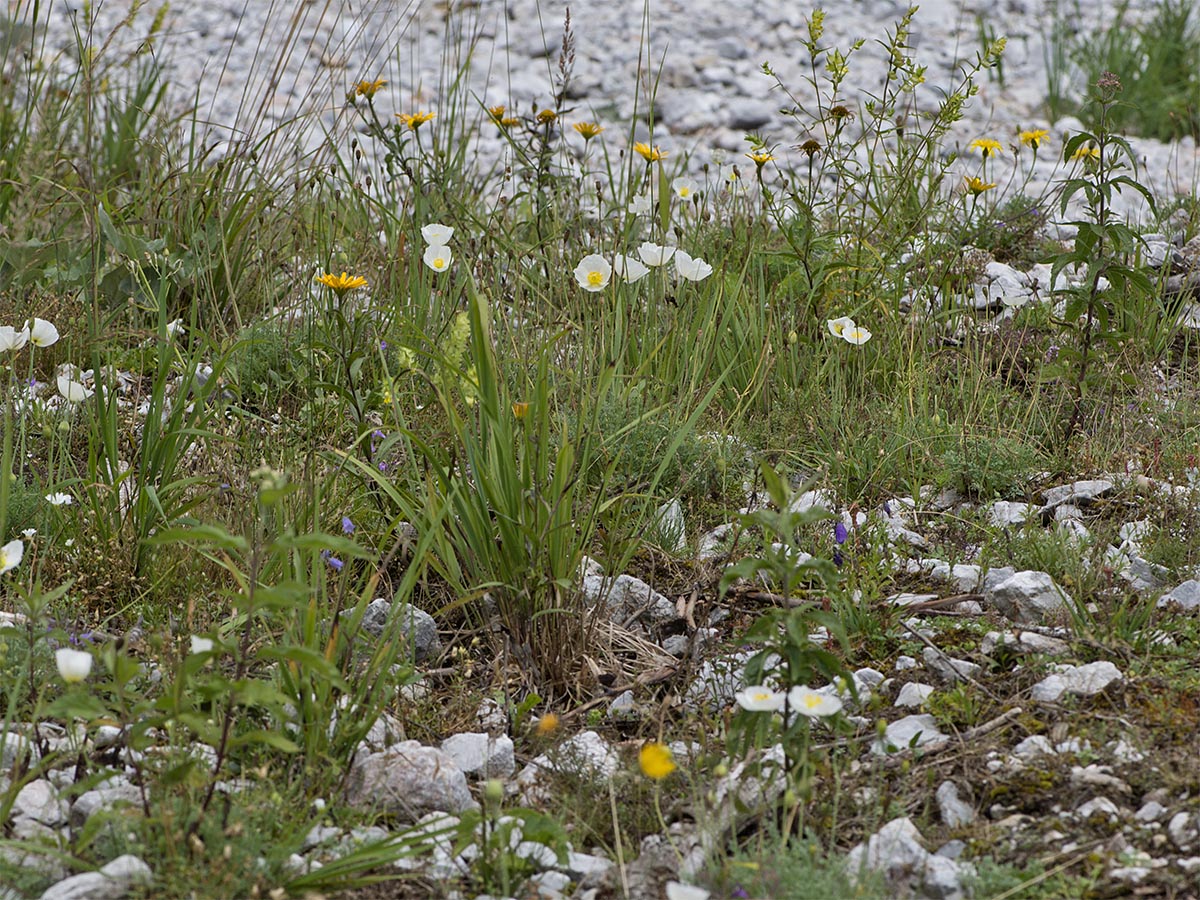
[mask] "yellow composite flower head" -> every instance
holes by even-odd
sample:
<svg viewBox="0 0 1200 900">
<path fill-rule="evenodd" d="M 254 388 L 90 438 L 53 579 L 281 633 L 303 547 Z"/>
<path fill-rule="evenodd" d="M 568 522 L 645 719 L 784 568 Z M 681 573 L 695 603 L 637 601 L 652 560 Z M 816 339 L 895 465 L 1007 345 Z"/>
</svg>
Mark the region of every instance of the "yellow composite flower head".
<svg viewBox="0 0 1200 900">
<path fill-rule="evenodd" d="M 975 197 L 987 191 L 997 187 L 997 183 L 985 183 L 980 177 L 966 177 L 966 187 Z"/>
<path fill-rule="evenodd" d="M 655 741 L 650 741 L 643 745 L 639 753 L 639 765 L 643 774 L 654 780 L 662 780 L 674 772 L 677 767 L 670 749 L 663 744 Z"/>
<path fill-rule="evenodd" d="M 317 276 L 315 280 L 319 283 L 330 288 L 340 296 L 351 290 L 367 286 L 367 280 L 359 275 L 352 276 L 344 271 L 340 275 L 329 273 Z"/>
<path fill-rule="evenodd" d="M 1077 162 L 1081 161 L 1085 162 L 1099 161 L 1101 157 L 1100 149 L 1096 146 L 1092 145 L 1085 145 L 1077 148 L 1071 156 L 1071 162 Z"/>
<path fill-rule="evenodd" d="M 1029 146 L 1036 152 L 1039 148 L 1041 142 L 1049 135 L 1049 131 L 1043 129 L 1021 131 L 1018 136 L 1022 145 Z"/>
<path fill-rule="evenodd" d="M 358 83 L 355 88 L 355 92 L 356 96 L 363 96 L 369 100 L 373 99 L 377 92 L 388 83 L 383 79 L 378 79 L 373 81 L 367 80 L 363 80 Z"/>
<path fill-rule="evenodd" d="M 985 160 L 994 154 L 998 154 L 1003 152 L 1003 145 L 997 140 L 990 138 L 979 138 L 972 141 L 969 145 L 969 149 L 978 149 Z"/>
<path fill-rule="evenodd" d="M 432 112 L 418 112 L 410 114 L 400 113 L 395 114 L 410 130 L 415 131 L 422 125 L 434 118 L 436 114 Z"/>
<path fill-rule="evenodd" d="M 660 161 L 665 158 L 668 154 L 660 149 L 656 144 L 652 146 L 643 142 L 636 142 L 633 147 L 634 151 L 640 155 L 648 162 L 655 162 Z"/>
<path fill-rule="evenodd" d="M 748 152 L 746 156 L 754 162 L 756 166 L 760 168 L 769 162 L 773 161 L 774 157 L 769 151 L 763 150 Z"/>
<path fill-rule="evenodd" d="M 589 141 L 595 137 L 605 129 L 596 122 L 577 122 L 572 126 L 575 131 L 583 137 L 585 141 Z"/>
<path fill-rule="evenodd" d="M 554 123 L 557 119 L 558 115 L 555 111 L 548 109 L 543 109 L 536 114 L 536 121 L 540 124 L 546 125 Z"/>
</svg>

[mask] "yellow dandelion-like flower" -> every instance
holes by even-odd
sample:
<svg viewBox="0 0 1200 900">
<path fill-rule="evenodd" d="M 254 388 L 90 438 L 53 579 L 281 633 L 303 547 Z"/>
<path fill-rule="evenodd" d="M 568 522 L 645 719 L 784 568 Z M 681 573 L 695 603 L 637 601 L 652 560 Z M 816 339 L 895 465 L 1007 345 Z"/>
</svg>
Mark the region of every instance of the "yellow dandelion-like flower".
<svg viewBox="0 0 1200 900">
<path fill-rule="evenodd" d="M 643 745 L 639 753 L 639 765 L 643 774 L 654 780 L 662 780 L 674 772 L 677 767 L 670 749 L 665 745 L 655 741 L 650 741 Z"/>
<path fill-rule="evenodd" d="M 355 92 L 356 96 L 362 96 L 369 100 L 373 99 L 378 91 L 388 83 L 383 79 L 378 79 L 373 81 L 363 80 L 358 83 L 355 88 Z"/>
<path fill-rule="evenodd" d="M 763 150 L 746 153 L 746 157 L 752 160 L 758 168 L 762 168 L 767 163 L 774 160 L 774 156 L 769 151 Z"/>
<path fill-rule="evenodd" d="M 505 105 L 496 105 L 488 109 L 489 116 L 495 124 L 500 124 L 504 120 L 507 109 Z"/>
<path fill-rule="evenodd" d="M 1098 162 L 1101 157 L 1100 149 L 1096 146 L 1092 145 L 1085 145 L 1077 148 L 1071 156 L 1071 161 L 1076 162 L 1082 161 L 1085 162 Z"/>
<path fill-rule="evenodd" d="M 319 283 L 332 289 L 339 297 L 351 290 L 367 286 L 367 280 L 359 275 L 351 276 L 344 271 L 339 275 L 328 273 L 317 276 L 315 280 Z"/>
<path fill-rule="evenodd" d="M 585 141 L 589 141 L 595 137 L 604 130 L 603 126 L 593 122 L 578 122 L 573 125 L 573 129 L 583 137 Z"/>
<path fill-rule="evenodd" d="M 975 197 L 987 191 L 997 187 L 997 183 L 985 183 L 980 177 L 966 177 L 966 187 Z"/>
<path fill-rule="evenodd" d="M 555 111 L 548 109 L 543 109 L 537 113 L 536 118 L 537 122 L 540 124 L 546 125 L 554 123 L 557 119 L 558 115 Z"/>
<path fill-rule="evenodd" d="M 536 727 L 537 734 L 544 737 L 552 734 L 560 728 L 561 721 L 559 716 L 551 711 L 539 717 Z"/>
<path fill-rule="evenodd" d="M 640 155 L 648 162 L 655 162 L 660 161 L 665 158 L 668 154 L 660 149 L 657 145 L 652 146 L 646 143 L 640 142 L 636 142 L 633 147 L 634 151 Z"/>
<path fill-rule="evenodd" d="M 418 112 L 410 114 L 404 113 L 399 113 L 395 114 L 410 130 L 415 131 L 422 125 L 434 118 L 436 114 L 432 112 Z"/>
<path fill-rule="evenodd" d="M 1018 136 L 1022 145 L 1029 146 L 1036 152 L 1039 148 L 1040 144 L 1049 134 L 1048 130 L 1041 129 L 1036 130 L 1031 130 L 1021 131 Z"/>
<path fill-rule="evenodd" d="M 1003 145 L 998 141 L 991 138 L 979 138 L 972 141 L 969 145 L 969 149 L 978 149 L 985 160 L 994 154 L 998 154 L 1003 152 Z"/>
</svg>

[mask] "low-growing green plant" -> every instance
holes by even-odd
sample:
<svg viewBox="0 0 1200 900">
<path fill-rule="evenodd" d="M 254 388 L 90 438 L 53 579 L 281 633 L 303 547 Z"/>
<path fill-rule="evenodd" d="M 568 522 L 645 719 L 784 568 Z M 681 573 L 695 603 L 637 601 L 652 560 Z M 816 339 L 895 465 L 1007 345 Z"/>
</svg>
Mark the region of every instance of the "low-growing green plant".
<svg viewBox="0 0 1200 900">
<path fill-rule="evenodd" d="M 771 746 L 778 740 L 784 747 L 784 774 L 797 796 L 790 816 L 796 816 L 808 798 L 813 767 L 808 757 L 812 718 L 834 715 L 842 708 L 838 697 L 818 694 L 808 684 L 820 678 L 855 695 L 853 682 L 843 661 L 826 646 L 826 642 L 848 645 L 839 618 L 829 610 L 830 594 L 837 590 L 838 576 L 832 561 L 817 557 L 802 558 L 797 542 L 798 529 L 829 516 L 822 508 L 795 509 L 793 492 L 785 479 L 764 462 L 759 470 L 772 507 L 752 511 L 741 518 L 744 527 L 761 533 L 762 549 L 727 568 L 719 586 L 723 594 L 741 579 L 764 584 L 777 595 L 778 606 L 758 618 L 745 633 L 744 640 L 758 648 L 745 665 L 745 676 L 748 686 L 729 728 L 730 751 L 737 757 L 747 758 L 753 750 Z"/>
<path fill-rule="evenodd" d="M 1038 449 L 1006 435 L 964 435 L 961 443 L 946 451 L 942 457 L 946 473 L 951 485 L 966 493 L 983 498 L 1015 498 L 1025 495 L 1031 482 L 1041 471 L 1045 461 Z"/>
<path fill-rule="evenodd" d="M 1078 115 L 1092 131 L 1101 127 L 1101 120 L 1083 91 L 1073 92 L 1074 82 L 1092 86 L 1107 72 L 1112 72 L 1124 87 L 1124 102 L 1104 113 L 1109 129 L 1167 141 L 1188 135 L 1200 141 L 1200 23 L 1194 17 L 1194 6 L 1186 0 L 1156 0 L 1145 15 L 1136 13 L 1128 0 L 1119 0 L 1114 9 L 1107 11 L 1099 31 L 1078 28 L 1080 3 L 1057 0 L 1053 6 L 1047 72 L 1049 92 L 1047 102 L 1052 120 L 1067 115 Z"/>
<path fill-rule="evenodd" d="M 1064 156 L 1083 168 L 1064 184 L 1060 201 L 1063 214 L 1072 196 L 1082 191 L 1091 218 L 1071 222 L 1078 229 L 1073 248 L 1053 256 L 1051 281 L 1068 266 L 1078 266 L 1083 277 L 1078 287 L 1061 290 L 1066 301 L 1062 326 L 1077 335 L 1075 344 L 1062 347 L 1055 365 L 1047 367 L 1046 376 L 1063 378 L 1069 386 L 1073 403 L 1058 438 L 1060 447 L 1069 447 L 1084 414 L 1085 393 L 1100 386 L 1103 374 L 1094 358 L 1103 344 L 1116 345 L 1127 335 L 1130 323 L 1153 319 L 1153 306 L 1147 302 L 1153 287 L 1147 275 L 1128 262 L 1141 238 L 1112 212 L 1112 193 L 1125 187 L 1142 195 L 1153 211 L 1154 201 L 1148 190 L 1131 176 L 1120 173 L 1134 166 L 1136 157 L 1126 140 L 1113 132 L 1107 116 L 1123 86 L 1113 74 L 1106 71 L 1096 83 L 1099 116 L 1096 134 L 1085 132 L 1073 136 L 1064 147 Z"/>
</svg>

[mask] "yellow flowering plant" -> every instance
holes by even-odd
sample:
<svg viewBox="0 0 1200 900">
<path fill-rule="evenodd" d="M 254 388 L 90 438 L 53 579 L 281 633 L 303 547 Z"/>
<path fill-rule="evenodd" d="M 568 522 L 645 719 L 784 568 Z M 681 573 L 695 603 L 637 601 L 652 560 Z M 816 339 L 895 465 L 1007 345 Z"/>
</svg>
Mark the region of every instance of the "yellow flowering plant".
<svg viewBox="0 0 1200 900">
<path fill-rule="evenodd" d="M 412 131 L 417 131 L 424 124 L 434 119 L 437 113 L 420 111 L 413 113 L 397 113 L 395 114 L 408 129 Z"/>
</svg>

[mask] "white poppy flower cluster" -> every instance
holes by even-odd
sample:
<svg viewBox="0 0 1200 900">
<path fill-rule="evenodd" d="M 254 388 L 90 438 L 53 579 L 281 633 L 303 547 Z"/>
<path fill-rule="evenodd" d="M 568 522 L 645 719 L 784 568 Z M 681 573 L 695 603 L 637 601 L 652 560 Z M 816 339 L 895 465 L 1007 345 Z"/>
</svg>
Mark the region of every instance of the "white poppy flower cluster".
<svg viewBox="0 0 1200 900">
<path fill-rule="evenodd" d="M 28 345 L 38 348 L 47 348 L 58 342 L 60 334 L 55 325 L 47 320 L 36 317 L 27 321 L 20 330 L 8 325 L 0 326 L 0 353 L 20 351 Z M 57 387 L 61 396 L 69 402 L 78 403 L 92 396 L 94 391 L 86 385 L 86 375 L 73 365 L 67 363 L 60 366 L 56 374 Z"/>
<path fill-rule="evenodd" d="M 834 715 L 842 710 L 842 699 L 831 693 L 815 690 L 805 685 L 794 686 L 787 692 L 775 691 L 768 687 L 759 685 L 745 687 L 734 695 L 739 706 L 750 712 L 781 712 L 786 704 L 789 710 L 811 718 L 822 718 Z"/>
<path fill-rule="evenodd" d="M 446 271 L 452 262 L 453 256 L 449 244 L 455 229 L 438 223 L 432 223 L 421 228 L 421 234 L 427 245 L 423 255 L 423 262 L 430 268 L 439 273 Z"/>
<path fill-rule="evenodd" d="M 832 335 L 840 338 L 853 345 L 861 346 L 871 339 L 872 333 L 864 327 L 857 325 L 852 318 L 843 316 L 827 321 L 827 328 Z"/>
<path fill-rule="evenodd" d="M 679 278 L 689 281 L 698 282 L 709 276 L 714 269 L 701 258 L 692 256 L 674 247 L 658 245 L 647 240 L 639 246 L 636 257 L 618 254 L 611 261 L 599 254 L 590 254 L 582 259 L 574 271 L 576 281 L 585 291 L 598 292 L 606 288 L 615 274 L 629 284 L 635 283 L 647 275 L 651 269 L 664 266 L 673 261 L 674 271 Z"/>
<path fill-rule="evenodd" d="M 49 321 L 39 318 L 35 318 L 26 322 L 22 329 L 18 331 L 12 326 L 0 326 L 0 352 L 21 350 L 28 344 L 41 348 L 49 347 L 58 341 L 60 336 L 56 327 Z"/>
</svg>

